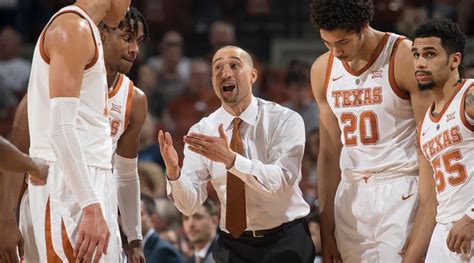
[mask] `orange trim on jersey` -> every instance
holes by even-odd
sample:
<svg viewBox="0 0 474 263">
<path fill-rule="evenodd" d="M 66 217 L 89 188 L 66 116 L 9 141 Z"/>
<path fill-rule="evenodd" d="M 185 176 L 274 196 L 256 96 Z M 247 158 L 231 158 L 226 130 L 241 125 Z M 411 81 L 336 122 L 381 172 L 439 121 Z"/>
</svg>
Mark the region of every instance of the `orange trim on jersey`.
<svg viewBox="0 0 474 263">
<path fill-rule="evenodd" d="M 324 90 L 327 97 L 327 91 L 329 84 L 330 77 L 332 69 L 333 62 L 334 60 L 334 56 L 332 52 L 330 52 L 327 64 L 325 75 L 324 86 Z"/>
<path fill-rule="evenodd" d="M 474 84 L 471 84 L 466 90 L 463 95 L 462 97 L 460 111 L 461 119 L 466 128 L 470 129 L 469 130 L 474 132 L 474 125 L 473 125 L 467 120 L 465 110 L 465 98 L 466 96 L 473 87 L 474 89 Z"/>
<path fill-rule="evenodd" d="M 465 81 L 464 78 L 457 86 L 455 89 L 455 91 L 452 95 L 451 97 L 446 103 L 441 111 L 437 117 L 433 116 L 432 112 L 433 112 L 435 106 L 434 102 L 429 109 L 429 115 L 432 122 L 438 123 L 440 119 L 441 119 L 445 112 L 448 108 L 452 101 L 460 90 L 463 85 L 464 85 Z"/>
<path fill-rule="evenodd" d="M 43 60 L 48 64 L 50 63 L 50 59 L 46 52 L 44 48 L 44 35 L 51 24 L 55 19 L 61 15 L 68 13 L 74 13 L 85 19 L 89 24 L 91 28 L 91 32 L 92 34 L 95 47 L 95 54 L 92 60 L 86 65 L 85 70 L 89 69 L 90 68 L 97 62 L 98 58 L 98 54 L 99 52 L 96 40 L 95 39 L 94 33 L 92 29 L 92 25 L 90 25 L 89 20 L 88 20 L 80 13 L 74 10 L 65 10 L 65 11 L 58 13 L 46 26 L 43 30 L 40 36 L 39 44 L 39 48 L 40 54 Z"/>
<path fill-rule="evenodd" d="M 62 239 L 63 247 L 64 252 L 69 262 L 75 262 L 75 258 L 74 253 L 71 242 L 70 241 L 67 235 L 67 234 L 64 222 L 65 221 L 61 220 L 61 235 Z"/>
<path fill-rule="evenodd" d="M 406 90 L 402 90 L 397 84 L 395 80 L 395 59 L 396 53 L 398 49 L 398 44 L 399 46 L 400 42 L 407 38 L 404 37 L 399 37 L 395 42 L 390 56 L 389 71 L 389 82 L 392 89 L 396 95 L 403 99 L 408 100 L 410 99 L 410 95 Z"/>
<path fill-rule="evenodd" d="M 422 153 L 424 156 L 424 154 L 421 143 L 422 131 L 423 124 L 425 120 L 426 116 L 426 113 L 425 113 L 422 118 L 420 122 L 418 123 L 417 128 L 417 132 L 416 136 L 418 144 L 418 147 Z"/>
<path fill-rule="evenodd" d="M 123 74 L 119 74 L 119 77 L 114 87 L 111 91 L 108 92 L 108 98 L 110 99 L 116 95 L 120 89 L 121 86 L 124 79 L 124 75 Z"/>
<path fill-rule="evenodd" d="M 389 33 L 385 33 L 385 34 L 381 40 L 378 44 L 375 50 L 372 54 L 368 62 L 364 67 L 357 71 L 353 70 L 347 62 L 342 63 L 347 72 L 354 76 L 359 76 L 372 66 L 372 65 L 376 60 L 380 54 L 383 48 L 387 42 L 389 38 Z"/>
<path fill-rule="evenodd" d="M 50 200 L 48 197 L 47 206 L 46 204 L 45 223 L 45 232 L 46 246 L 47 262 L 50 263 L 62 263 L 62 262 L 61 258 L 57 255 L 54 249 L 52 238 L 51 225 L 51 219 L 50 204 Z"/>
<path fill-rule="evenodd" d="M 134 85 L 132 81 L 130 80 L 126 106 L 125 118 L 124 123 L 124 130 L 126 130 L 129 124 L 129 119 L 131 112 L 134 89 Z"/>
</svg>

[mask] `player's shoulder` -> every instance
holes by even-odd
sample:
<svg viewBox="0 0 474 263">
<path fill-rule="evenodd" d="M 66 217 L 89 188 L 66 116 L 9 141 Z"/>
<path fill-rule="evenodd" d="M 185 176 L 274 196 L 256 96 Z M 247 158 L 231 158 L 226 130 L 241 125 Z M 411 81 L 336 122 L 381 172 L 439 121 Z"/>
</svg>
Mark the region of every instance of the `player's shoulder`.
<svg viewBox="0 0 474 263">
<path fill-rule="evenodd" d="M 334 58 L 329 50 L 327 52 L 317 58 L 313 63 L 311 69 L 311 86 L 313 94 L 317 101 L 324 100 L 325 98 L 325 86 L 326 80 L 329 76 L 326 75 L 331 71 L 327 70 L 332 66 L 332 61 Z"/>
<path fill-rule="evenodd" d="M 51 22 L 47 29 L 46 33 L 48 37 L 54 36 L 58 33 L 60 37 L 62 34 L 71 35 L 75 35 L 79 37 L 86 36 L 91 36 L 91 27 L 88 21 L 84 18 L 78 14 L 73 12 L 69 12 L 61 14 L 54 18 Z"/>
<path fill-rule="evenodd" d="M 321 74 L 325 74 L 327 68 L 329 63 L 328 63 L 332 52 L 328 51 L 316 58 L 311 67 L 311 75 L 315 74 L 317 75 Z"/>
</svg>

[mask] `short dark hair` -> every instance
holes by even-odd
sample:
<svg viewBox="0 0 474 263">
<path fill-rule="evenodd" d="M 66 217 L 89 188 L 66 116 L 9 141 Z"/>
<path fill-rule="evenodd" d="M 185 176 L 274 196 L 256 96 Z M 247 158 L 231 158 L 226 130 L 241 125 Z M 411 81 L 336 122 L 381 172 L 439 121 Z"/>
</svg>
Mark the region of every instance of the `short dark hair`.
<svg viewBox="0 0 474 263">
<path fill-rule="evenodd" d="M 131 33 L 138 33 L 139 23 L 143 23 L 144 37 L 145 39 L 149 38 L 149 30 L 148 25 L 145 19 L 145 18 L 140 11 L 134 7 L 130 7 L 124 18 L 119 24 L 117 27 L 118 29 L 122 30 L 126 27 L 128 27 Z M 99 25 L 99 27 L 106 29 L 114 29 L 116 28 L 111 28 L 104 23 L 102 21 Z"/>
<path fill-rule="evenodd" d="M 354 31 L 358 33 L 362 32 L 362 28 L 372 20 L 374 14 L 374 10 L 372 0 L 312 0 L 310 6 L 310 19 L 313 26 L 317 29 L 322 29 L 331 31 L 338 29 L 344 29 L 348 31 Z"/>
<path fill-rule="evenodd" d="M 203 206 L 208 213 L 212 216 L 218 215 L 218 210 L 216 204 L 211 199 L 207 199 L 203 204 Z"/>
<path fill-rule="evenodd" d="M 151 196 L 145 194 L 141 194 L 141 201 L 143 201 L 144 205 L 145 212 L 149 215 L 152 215 L 157 214 L 157 209 L 155 201 Z"/>
<path fill-rule="evenodd" d="M 418 26 L 415 31 L 414 39 L 418 38 L 422 38 L 435 37 L 440 39 L 443 49 L 450 55 L 457 52 L 461 53 L 461 62 L 464 57 L 464 52 L 466 40 L 466 36 L 460 29 L 459 25 L 446 18 L 434 18 L 436 19 L 431 19 L 424 23 Z M 459 73 L 462 75 L 463 68 L 460 64 L 459 69 Z"/>
</svg>

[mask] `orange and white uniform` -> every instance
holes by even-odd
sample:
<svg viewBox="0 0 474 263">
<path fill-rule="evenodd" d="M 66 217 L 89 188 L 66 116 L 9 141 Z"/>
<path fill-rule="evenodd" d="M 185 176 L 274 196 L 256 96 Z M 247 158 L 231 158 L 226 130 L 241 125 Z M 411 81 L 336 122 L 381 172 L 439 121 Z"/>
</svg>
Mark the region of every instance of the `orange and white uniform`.
<svg viewBox="0 0 474 263">
<path fill-rule="evenodd" d="M 85 67 L 81 89 L 75 131 L 80 142 L 92 189 L 99 201 L 111 235 L 109 241 L 108 254 L 101 257 L 101 262 L 120 262 L 121 249 L 120 238 L 117 220 L 117 194 L 116 183 L 111 172 L 112 145 L 107 104 L 107 95 L 108 91 L 102 45 L 99 30 L 89 16 L 79 6 L 67 6 L 59 11 L 53 16 L 40 37 L 35 47 L 28 90 L 28 109 L 30 137 L 30 156 L 35 157 L 40 157 L 49 161 L 50 165 L 47 184 L 43 186 L 29 186 L 29 202 L 36 244 L 40 262 L 47 262 L 55 260 L 60 260 L 64 262 L 74 262 L 73 248 L 82 214 L 81 207 L 73 195 L 70 184 L 67 180 L 53 148 L 50 134 L 51 124 L 51 101 L 49 93 L 49 58 L 43 49 L 44 33 L 50 24 L 56 17 L 65 13 L 74 13 L 87 20 L 91 28 L 96 46 L 96 57 Z"/>
<path fill-rule="evenodd" d="M 468 119 L 464 110 L 464 100 L 469 89 L 474 87 L 474 80 L 464 80 L 457 85 L 455 93 L 436 117 L 432 115 L 434 104 L 429 109 L 419 127 L 419 142 L 421 150 L 433 168 L 438 202 L 436 219 L 437 223 L 431 239 L 426 262 L 474 262 L 474 242 L 471 242 L 471 253 L 461 255 L 449 250 L 446 243 L 449 232 L 455 222 L 462 218 L 468 210 L 474 209 L 474 121 Z"/>
<path fill-rule="evenodd" d="M 325 78 L 326 96 L 329 104 L 338 121 L 341 132 L 342 149 L 340 158 L 341 180 L 335 198 L 335 211 L 336 239 L 344 262 L 394 262 L 402 260 L 398 254 L 411 230 L 418 198 L 418 165 L 415 146 L 416 138 L 416 123 L 408 93 L 398 88 L 394 79 L 394 59 L 398 45 L 405 38 L 387 32 L 380 42 L 367 65 L 358 71 L 352 70 L 348 64 L 339 60 L 330 54 Z"/>
<path fill-rule="evenodd" d="M 111 134 L 113 142 L 113 153 L 116 150 L 118 141 L 120 137 L 126 130 L 128 126 L 131 112 L 132 105 L 132 101 L 134 90 L 134 84 L 128 77 L 123 74 L 119 74 L 118 79 L 114 87 L 108 94 L 109 118 L 110 118 Z"/>
</svg>

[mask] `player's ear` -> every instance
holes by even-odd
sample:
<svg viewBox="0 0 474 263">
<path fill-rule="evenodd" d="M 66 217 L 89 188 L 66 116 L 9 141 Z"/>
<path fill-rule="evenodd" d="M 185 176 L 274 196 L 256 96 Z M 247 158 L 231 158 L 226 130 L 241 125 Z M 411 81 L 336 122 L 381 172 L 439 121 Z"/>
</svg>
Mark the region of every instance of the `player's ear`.
<svg viewBox="0 0 474 263">
<path fill-rule="evenodd" d="M 458 68 L 461 63 L 462 59 L 462 56 L 460 52 L 457 52 L 453 54 L 450 57 L 451 66 L 451 70 Z"/>
</svg>

